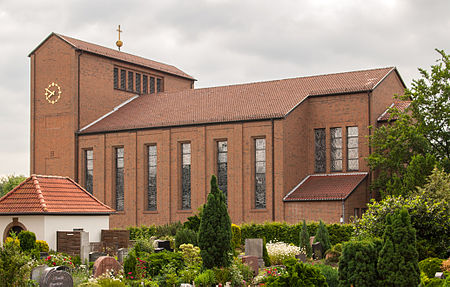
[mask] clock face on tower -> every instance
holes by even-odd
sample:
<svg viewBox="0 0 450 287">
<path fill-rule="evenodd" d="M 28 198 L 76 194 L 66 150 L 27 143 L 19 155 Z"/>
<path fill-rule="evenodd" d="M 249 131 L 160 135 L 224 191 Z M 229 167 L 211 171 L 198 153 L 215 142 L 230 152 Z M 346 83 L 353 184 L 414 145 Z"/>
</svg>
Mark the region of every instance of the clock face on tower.
<svg viewBox="0 0 450 287">
<path fill-rule="evenodd" d="M 52 82 L 46 89 L 45 87 L 45 94 L 44 94 L 46 99 L 49 103 L 54 104 L 60 99 L 62 93 L 61 91 L 61 87 L 56 83 Z"/>
</svg>

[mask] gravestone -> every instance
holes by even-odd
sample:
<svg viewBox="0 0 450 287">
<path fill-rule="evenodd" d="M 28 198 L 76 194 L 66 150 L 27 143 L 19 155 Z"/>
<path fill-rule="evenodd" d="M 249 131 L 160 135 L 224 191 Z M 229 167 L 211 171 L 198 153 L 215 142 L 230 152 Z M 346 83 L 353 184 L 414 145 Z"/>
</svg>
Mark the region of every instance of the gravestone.
<svg viewBox="0 0 450 287">
<path fill-rule="evenodd" d="M 118 251 L 118 259 L 119 263 L 123 264 L 125 258 L 128 256 L 129 250 L 128 248 L 119 248 Z"/>
<path fill-rule="evenodd" d="M 435 278 L 444 279 L 446 279 L 444 272 L 436 272 L 435 274 Z"/>
<path fill-rule="evenodd" d="M 99 258 L 103 256 L 105 256 L 108 254 L 101 252 L 90 252 L 89 255 L 89 262 L 94 262 Z"/>
<path fill-rule="evenodd" d="M 114 272 L 112 273 L 117 274 L 123 269 L 121 264 L 114 258 L 109 256 L 102 256 L 97 259 L 94 263 L 93 268 L 93 274 L 94 278 L 96 278 L 109 271 L 110 272 Z"/>
<path fill-rule="evenodd" d="M 248 256 L 256 256 L 258 259 L 258 263 L 259 267 L 264 267 L 263 252 L 263 239 L 259 238 L 255 238 L 253 239 L 246 239 L 245 242 L 245 255 Z"/>
<path fill-rule="evenodd" d="M 73 278 L 69 272 L 69 268 L 65 266 L 50 267 L 43 265 L 44 266 L 39 266 L 33 269 L 31 275 L 31 279 L 37 281 L 40 287 L 50 287 L 54 286 L 73 287 Z"/>
<path fill-rule="evenodd" d="M 254 275 L 258 274 L 259 270 L 258 258 L 255 256 L 247 255 L 242 257 L 242 262 L 247 265 L 250 266 L 253 271 Z"/>
<path fill-rule="evenodd" d="M 170 241 L 168 240 L 155 240 L 154 243 L 156 245 L 155 248 L 155 252 L 159 252 L 165 250 L 172 252 L 173 252 L 173 250 L 170 245 Z"/>
<path fill-rule="evenodd" d="M 300 263 L 300 261 L 304 263 L 307 261 L 307 257 L 306 254 L 300 253 L 302 254 L 299 254 L 295 255 L 295 257 Z"/>
<path fill-rule="evenodd" d="M 317 242 L 312 244 L 313 254 L 314 259 L 319 260 L 323 258 L 323 247 L 321 243 L 319 242 Z"/>
</svg>

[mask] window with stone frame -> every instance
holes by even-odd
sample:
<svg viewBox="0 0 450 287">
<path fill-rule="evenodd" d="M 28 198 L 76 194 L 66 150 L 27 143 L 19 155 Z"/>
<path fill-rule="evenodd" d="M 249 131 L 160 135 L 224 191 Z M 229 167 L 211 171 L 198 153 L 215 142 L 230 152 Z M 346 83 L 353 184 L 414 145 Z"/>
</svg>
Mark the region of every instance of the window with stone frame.
<svg viewBox="0 0 450 287">
<path fill-rule="evenodd" d="M 217 141 L 217 172 L 218 186 L 220 190 L 224 193 L 226 200 L 227 198 L 227 163 L 228 159 L 227 155 L 228 151 L 227 146 L 227 141 L 225 140 L 223 141 Z"/>
<path fill-rule="evenodd" d="M 326 133 L 324 128 L 320 128 L 318 129 L 314 129 L 315 147 L 315 172 L 318 173 L 322 173 L 326 172 Z"/>
<path fill-rule="evenodd" d="M 331 128 L 330 130 L 331 150 L 330 154 L 331 160 L 331 171 L 335 172 L 340 171 L 342 171 L 342 154 L 343 156 L 342 149 L 342 128 L 338 127 L 336 128 Z"/>
<path fill-rule="evenodd" d="M 358 129 L 357 125 L 352 127 L 347 127 L 347 170 L 350 171 L 358 171 L 359 169 L 358 140 Z"/>
<path fill-rule="evenodd" d="M 155 145 L 150 145 L 147 147 L 148 151 L 148 178 L 147 201 L 147 210 L 153 211 L 157 210 L 157 146 Z"/>
<path fill-rule="evenodd" d="M 93 153 L 93 149 L 89 149 L 84 151 L 85 157 L 85 162 L 84 160 L 85 166 L 85 189 L 92 194 L 93 194 L 93 165 L 94 167 L 93 160 L 94 162 Z"/>
<path fill-rule="evenodd" d="M 181 143 L 181 164 L 182 162 L 181 169 L 181 209 L 186 210 L 191 209 L 191 143 Z"/>
<path fill-rule="evenodd" d="M 131 71 L 128 71 L 128 91 L 133 91 L 133 84 L 134 82 L 133 77 L 134 79 L 133 74 L 135 74 Z"/>
<path fill-rule="evenodd" d="M 119 147 L 115 148 L 115 209 L 118 211 L 123 211 L 124 209 L 124 148 L 122 147 Z"/>
<path fill-rule="evenodd" d="M 122 69 L 120 71 L 120 89 L 125 90 L 126 88 L 126 70 Z"/>
<path fill-rule="evenodd" d="M 148 77 L 147 75 L 143 75 L 143 94 L 147 94 L 148 92 Z"/>
<path fill-rule="evenodd" d="M 117 89 L 119 88 L 119 75 L 118 68 L 114 68 L 113 76 L 114 76 L 113 82 L 114 84 L 114 88 Z"/>
<path fill-rule="evenodd" d="M 137 93 L 141 93 L 141 75 L 140 73 L 136 73 L 135 84 L 135 88 Z"/>
<path fill-rule="evenodd" d="M 154 77 L 150 77 L 150 94 L 156 93 L 155 92 L 155 79 Z"/>
<path fill-rule="evenodd" d="M 266 142 L 265 138 L 258 138 L 254 140 L 255 160 L 255 209 L 266 209 Z"/>
</svg>

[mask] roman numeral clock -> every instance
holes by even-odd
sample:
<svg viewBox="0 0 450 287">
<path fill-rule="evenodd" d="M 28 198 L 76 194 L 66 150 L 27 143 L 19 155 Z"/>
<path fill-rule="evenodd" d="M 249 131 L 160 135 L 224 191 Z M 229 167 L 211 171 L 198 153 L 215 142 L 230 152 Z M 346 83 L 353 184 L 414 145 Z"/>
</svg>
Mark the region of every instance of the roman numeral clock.
<svg viewBox="0 0 450 287">
<path fill-rule="evenodd" d="M 55 104 L 60 98 L 62 93 L 61 88 L 57 83 L 51 82 L 53 83 L 49 84 L 47 88 L 45 88 L 45 99 L 51 104 Z"/>
</svg>

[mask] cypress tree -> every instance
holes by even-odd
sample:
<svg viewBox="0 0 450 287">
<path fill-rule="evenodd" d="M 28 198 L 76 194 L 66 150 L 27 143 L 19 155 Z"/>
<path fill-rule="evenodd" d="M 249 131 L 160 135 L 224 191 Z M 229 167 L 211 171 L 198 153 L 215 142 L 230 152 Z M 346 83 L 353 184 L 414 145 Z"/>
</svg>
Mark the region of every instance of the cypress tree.
<svg viewBox="0 0 450 287">
<path fill-rule="evenodd" d="M 314 241 L 315 242 L 320 242 L 322 245 L 324 253 L 329 249 L 331 248 L 331 247 L 328 230 L 327 229 L 324 223 L 320 220 L 316 235 Z"/>
<path fill-rule="evenodd" d="M 383 246 L 380 252 L 377 265 L 380 278 L 380 282 L 382 286 L 393 286 L 397 287 L 408 286 L 417 286 L 420 282 L 420 273 L 418 265 L 418 254 L 416 248 L 416 243 L 415 230 L 412 226 L 409 214 L 406 209 L 396 210 L 392 216 L 387 215 L 385 230 L 383 236 Z"/>
<path fill-rule="evenodd" d="M 304 249 L 308 258 L 311 258 L 312 256 L 312 247 L 310 243 L 310 237 L 305 220 L 303 220 L 303 223 L 302 228 L 300 234 L 300 243 L 299 247 Z"/>
<path fill-rule="evenodd" d="M 208 196 L 206 205 L 204 206 L 203 213 L 200 224 L 198 239 L 198 245 L 201 250 L 201 255 L 204 267 L 208 269 L 215 267 L 228 267 L 231 263 L 232 246 L 231 239 L 232 241 L 231 221 L 228 212 L 225 196 L 222 191 L 218 188 L 216 176 L 211 176 L 211 190 Z"/>
</svg>

